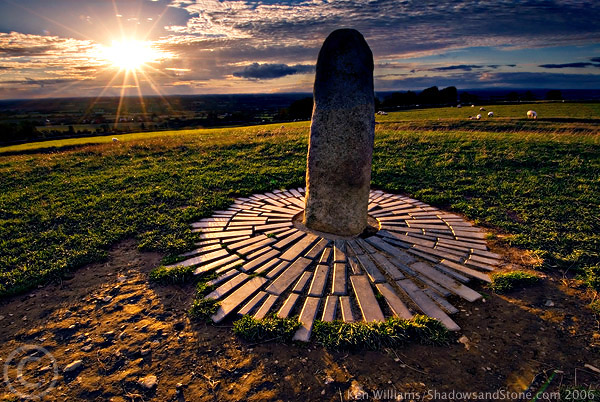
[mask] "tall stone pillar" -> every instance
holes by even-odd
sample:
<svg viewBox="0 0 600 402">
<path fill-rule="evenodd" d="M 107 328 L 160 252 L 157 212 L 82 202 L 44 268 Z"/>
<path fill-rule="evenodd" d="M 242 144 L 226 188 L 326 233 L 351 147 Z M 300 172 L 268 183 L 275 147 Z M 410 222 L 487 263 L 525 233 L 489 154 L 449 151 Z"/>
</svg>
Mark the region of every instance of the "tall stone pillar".
<svg viewBox="0 0 600 402">
<path fill-rule="evenodd" d="M 307 184 L 304 223 L 310 229 L 342 236 L 359 235 L 367 226 L 367 213 L 370 185 L 375 123 L 374 114 L 373 55 L 364 38 L 358 31 L 351 29 L 341 29 L 333 32 L 326 39 L 319 53 L 314 86 L 314 104 L 309 143 L 306 180 Z"/>
</svg>

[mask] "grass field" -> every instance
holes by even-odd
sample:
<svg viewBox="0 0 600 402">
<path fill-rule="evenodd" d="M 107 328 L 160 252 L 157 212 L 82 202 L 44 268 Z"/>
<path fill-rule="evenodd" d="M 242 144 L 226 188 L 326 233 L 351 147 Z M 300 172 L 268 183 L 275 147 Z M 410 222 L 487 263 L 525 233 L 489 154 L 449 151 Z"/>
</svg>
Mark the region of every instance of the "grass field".
<svg viewBox="0 0 600 402">
<path fill-rule="evenodd" d="M 105 258 L 108 247 L 125 238 L 137 237 L 140 248 L 172 253 L 190 248 L 194 240 L 188 224 L 228 205 L 233 197 L 280 188 L 304 186 L 308 122 L 253 127 L 119 135 L 120 142 L 112 143 L 111 136 L 59 140 L 0 148 L 0 296 L 17 293 L 58 277 L 75 268 Z M 480 111 L 470 107 L 405 111 L 378 117 L 373 168 L 373 188 L 408 194 L 425 202 L 462 213 L 479 224 L 497 229 L 507 244 L 531 251 L 542 260 L 541 269 L 560 269 L 583 275 L 590 285 L 600 288 L 600 104 L 549 103 L 545 104 L 485 107 L 497 116 L 471 122 L 467 117 Z M 524 117 L 530 107 L 538 111 L 539 121 L 527 121 Z"/>
</svg>

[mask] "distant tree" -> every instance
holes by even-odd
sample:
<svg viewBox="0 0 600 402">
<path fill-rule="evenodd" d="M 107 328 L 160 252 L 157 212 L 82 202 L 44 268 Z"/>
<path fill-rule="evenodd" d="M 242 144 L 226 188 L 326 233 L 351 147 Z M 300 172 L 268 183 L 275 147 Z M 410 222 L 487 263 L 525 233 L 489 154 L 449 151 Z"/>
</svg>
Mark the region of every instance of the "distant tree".
<svg viewBox="0 0 600 402">
<path fill-rule="evenodd" d="M 562 94 L 560 90 L 549 90 L 546 94 L 545 99 L 548 100 L 561 100 L 563 99 Z"/>
<path fill-rule="evenodd" d="M 424 90 L 420 93 L 418 95 L 418 99 L 419 103 L 424 104 L 438 104 L 439 102 L 440 97 L 439 90 L 437 86 L 433 86 Z"/>
<path fill-rule="evenodd" d="M 391 107 L 406 106 L 413 105 L 417 103 L 417 94 L 411 90 L 406 92 L 395 92 L 390 95 L 386 96 L 381 104 L 382 107 Z"/>
<path fill-rule="evenodd" d="M 68 128 L 68 134 L 70 135 L 74 135 L 75 133 L 74 127 L 71 125 L 69 125 Z"/>
<path fill-rule="evenodd" d="M 518 101 L 520 100 L 520 96 L 519 95 L 516 91 L 512 91 L 506 95 L 506 99 L 509 101 Z"/>
<path fill-rule="evenodd" d="M 469 92 L 464 92 L 460 94 L 460 99 L 461 103 L 467 104 L 471 103 L 470 104 L 478 103 L 479 102 L 479 98 L 477 95 L 468 93 Z"/>
<path fill-rule="evenodd" d="M 303 120 L 310 119 L 312 115 L 313 103 L 313 97 L 307 97 L 305 98 L 294 101 L 290 106 L 288 111 L 290 119 L 299 119 Z"/>
<path fill-rule="evenodd" d="M 452 86 L 440 90 L 439 93 L 439 103 L 446 104 L 454 104 L 457 102 L 458 98 L 458 93 L 456 87 Z"/>
<path fill-rule="evenodd" d="M 526 91 L 523 97 L 523 99 L 528 101 L 535 100 L 537 99 L 535 95 L 532 92 L 528 90 L 529 91 Z"/>
</svg>

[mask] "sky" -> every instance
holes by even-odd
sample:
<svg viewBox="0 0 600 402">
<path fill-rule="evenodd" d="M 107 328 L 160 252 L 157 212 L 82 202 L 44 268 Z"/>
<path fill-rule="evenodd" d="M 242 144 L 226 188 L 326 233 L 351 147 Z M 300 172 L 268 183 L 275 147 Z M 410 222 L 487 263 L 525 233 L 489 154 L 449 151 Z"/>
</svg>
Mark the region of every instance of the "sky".
<svg viewBox="0 0 600 402">
<path fill-rule="evenodd" d="M 432 86 L 466 88 L 497 88 L 600 89 L 600 1 L 500 0 L 329 0 L 282 0 L 0 0 L 0 99 L 85 96 L 311 92 L 314 80 L 314 67 L 320 47 L 329 33 L 338 28 L 356 28 L 363 34 L 373 52 L 375 64 L 375 91 L 419 90 Z"/>
</svg>

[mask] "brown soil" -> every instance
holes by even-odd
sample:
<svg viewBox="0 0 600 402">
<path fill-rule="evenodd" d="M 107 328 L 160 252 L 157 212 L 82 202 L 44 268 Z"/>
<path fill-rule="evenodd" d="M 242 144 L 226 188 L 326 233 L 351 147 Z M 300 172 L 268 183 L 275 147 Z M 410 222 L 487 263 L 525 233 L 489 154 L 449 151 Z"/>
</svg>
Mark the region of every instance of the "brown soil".
<svg viewBox="0 0 600 402">
<path fill-rule="evenodd" d="M 454 318 L 463 329 L 457 336 L 460 340 L 446 347 L 412 345 L 396 350 L 349 352 L 331 352 L 317 345 L 250 344 L 236 337 L 228 325 L 218 326 L 190 321 L 186 313 L 194 295 L 193 286 L 162 286 L 149 283 L 148 272 L 160 263 L 161 254 L 138 252 L 134 241 L 125 241 L 111 250 L 108 262 L 90 265 L 77 271 L 71 279 L 0 302 L 0 356 L 3 366 L 12 351 L 26 344 L 43 346 L 55 357 L 59 371 L 56 384 L 42 400 L 63 401 L 91 400 L 96 401 L 262 401 L 266 400 L 343 401 L 358 397 L 371 399 L 442 400 L 445 392 L 492 392 L 498 390 L 522 391 L 532 384 L 538 390 L 553 370 L 559 370 L 546 391 L 554 391 L 560 386 L 584 385 L 599 388 L 600 376 L 583 365 L 600 366 L 600 338 L 597 320 L 586 305 L 590 302 L 582 290 L 557 277 L 546 277 L 541 285 L 500 296 L 479 288 L 489 296 L 486 301 L 472 304 L 456 299 L 450 300 L 462 311 Z M 154 374 L 158 381 L 156 387 L 146 390 L 139 381 Z M 0 394 L 4 400 L 19 400 L 4 383 Z M 70 373 L 62 372 L 66 366 L 76 360 L 82 360 L 82 367 Z M 43 377 L 38 368 L 28 364 L 23 375 Z M 9 366 L 8 377 L 15 386 L 15 367 Z M 437 390 L 437 398 L 422 398 L 429 390 Z M 446 400 L 465 400 L 456 396 Z M 375 391 L 387 392 L 378 396 Z"/>
</svg>

